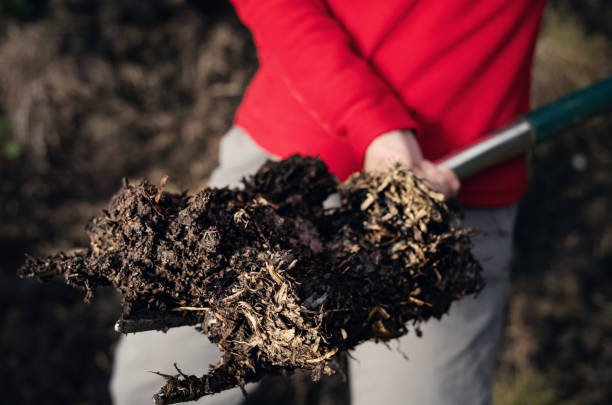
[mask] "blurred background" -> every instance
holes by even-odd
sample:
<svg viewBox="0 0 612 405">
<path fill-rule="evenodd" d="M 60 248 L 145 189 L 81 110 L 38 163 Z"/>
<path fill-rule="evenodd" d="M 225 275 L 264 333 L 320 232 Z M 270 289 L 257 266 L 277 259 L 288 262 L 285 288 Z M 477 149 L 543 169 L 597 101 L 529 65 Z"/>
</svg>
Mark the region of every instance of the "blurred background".
<svg viewBox="0 0 612 405">
<path fill-rule="evenodd" d="M 258 65 L 249 32 L 239 23 L 227 1 L 151 0 L 0 0 L 0 322 L 0 352 L 4 354 L 0 374 L 2 403 L 19 404 L 110 404 L 108 384 L 116 335 L 112 328 L 120 312 L 118 299 L 112 291 L 100 291 L 89 306 L 82 303 L 83 295 L 57 282 L 43 286 L 14 276 L 26 253 L 41 255 L 88 244 L 84 227 L 119 187 L 122 176 L 158 182 L 163 174 L 170 174 L 169 191 L 201 189 L 215 165 L 219 137 L 228 129 L 244 89 Z M 595 119 L 536 148 L 532 154 L 531 189 L 523 201 L 518 219 L 511 297 L 496 379 L 495 400 L 496 405 L 612 404 L 612 115 Z M 535 107 L 612 74 L 612 2 L 605 0 L 550 0 L 536 54 L 533 99 Z M 302 395 L 292 403 L 324 403 L 296 385 L 283 392 L 277 403 Z M 275 391 L 273 383 L 249 402 L 262 402 Z"/>
</svg>

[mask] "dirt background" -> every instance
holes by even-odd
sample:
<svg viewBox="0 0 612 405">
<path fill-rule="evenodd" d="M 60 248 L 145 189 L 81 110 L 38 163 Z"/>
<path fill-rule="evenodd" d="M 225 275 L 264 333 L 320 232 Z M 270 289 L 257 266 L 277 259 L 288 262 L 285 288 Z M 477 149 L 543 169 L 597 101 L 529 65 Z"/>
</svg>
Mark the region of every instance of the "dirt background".
<svg viewBox="0 0 612 405">
<path fill-rule="evenodd" d="M 111 328 L 119 313 L 118 298 L 110 291 L 102 291 L 90 305 L 82 305 L 82 294 L 57 283 L 45 286 L 17 279 L 14 274 L 25 253 L 44 254 L 86 244 L 85 224 L 120 186 L 122 176 L 156 182 L 166 173 L 170 175 L 169 190 L 200 189 L 215 164 L 218 139 L 229 126 L 242 93 L 257 65 L 249 34 L 224 1 L 157 0 L 150 2 L 107 0 L 0 0 L 0 317 L 3 321 L 0 342 L 4 362 L 0 372 L 3 403 L 25 404 L 109 404 L 108 384 L 116 335 Z M 612 402 L 612 136 L 612 117 L 608 115 L 568 132 L 533 150 L 531 188 L 522 203 L 517 224 L 514 272 L 507 324 L 496 380 L 496 404 L 604 404 Z M 605 0 L 578 1 L 563 0 L 550 3 L 538 47 L 534 75 L 534 105 L 539 105 L 612 73 L 612 6 Z M 280 391 L 273 380 L 248 402 L 263 403 L 273 392 L 279 403 L 324 403 L 312 388 L 296 382 Z M 343 392 L 332 384 L 328 392 Z"/>
</svg>

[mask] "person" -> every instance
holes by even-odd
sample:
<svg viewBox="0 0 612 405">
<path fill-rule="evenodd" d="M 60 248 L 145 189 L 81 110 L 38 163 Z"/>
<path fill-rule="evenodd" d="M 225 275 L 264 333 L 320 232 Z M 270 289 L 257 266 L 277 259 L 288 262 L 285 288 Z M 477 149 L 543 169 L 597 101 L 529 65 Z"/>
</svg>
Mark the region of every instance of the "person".
<svg viewBox="0 0 612 405">
<path fill-rule="evenodd" d="M 474 237 L 474 254 L 482 263 L 487 285 L 477 298 L 468 297 L 452 305 L 449 315 L 423 324 L 423 338 L 417 338 L 414 333 L 397 340 L 396 345 L 409 359 L 383 345 L 365 342 L 353 351 L 350 369 L 352 404 L 492 404 L 492 379 L 508 290 L 513 229 L 517 205 L 527 186 L 526 156 L 514 158 L 460 183 L 452 171 L 435 167 L 435 161 L 529 110 L 531 65 L 545 0 L 434 1 L 416 0 L 390 0 L 383 2 L 357 0 L 231 0 L 240 18 L 252 30 L 260 64 L 237 112 L 233 128 L 221 139 L 220 164 L 211 178 L 211 185 L 236 184 L 242 176 L 253 172 L 268 158 L 282 158 L 294 153 L 318 155 L 341 181 L 355 171 L 382 171 L 397 163 L 413 169 L 435 189 L 460 201 L 465 211 L 464 225 L 484 231 L 487 235 Z M 118 349 L 113 380 L 113 395 L 117 404 L 128 403 L 129 392 L 142 392 L 142 385 L 129 376 L 138 370 L 166 368 L 175 361 L 205 371 L 207 363 L 215 363 L 219 355 L 198 340 L 198 359 L 193 359 L 195 337 L 177 331 L 174 336 L 140 334 L 123 340 Z M 202 403 L 239 403 L 241 393 L 231 391 L 204 399 Z M 162 353 L 172 340 L 180 343 L 173 353 Z M 144 360 L 157 350 L 160 358 L 148 362 Z"/>
</svg>

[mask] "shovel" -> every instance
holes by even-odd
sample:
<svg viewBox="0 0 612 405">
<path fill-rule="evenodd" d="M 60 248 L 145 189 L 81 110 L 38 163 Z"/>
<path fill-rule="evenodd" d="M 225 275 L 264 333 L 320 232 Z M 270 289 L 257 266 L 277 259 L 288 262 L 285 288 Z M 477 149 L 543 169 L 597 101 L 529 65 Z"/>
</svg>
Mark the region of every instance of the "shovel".
<svg viewBox="0 0 612 405">
<path fill-rule="evenodd" d="M 575 125 L 588 118 L 604 112 L 612 108 L 612 75 L 588 87 L 570 94 L 556 101 L 517 118 L 511 123 L 493 132 L 482 137 L 474 144 L 445 158 L 438 162 L 438 166 L 451 168 L 460 179 L 465 179 L 476 173 L 528 150 L 536 144 L 563 130 Z M 131 333 L 189 325 L 196 322 L 193 317 L 186 317 L 182 314 L 190 308 L 185 307 L 176 312 L 170 312 L 163 314 L 153 314 L 149 317 L 140 317 L 133 319 L 119 319 L 115 325 L 115 330 L 120 333 Z"/>
</svg>

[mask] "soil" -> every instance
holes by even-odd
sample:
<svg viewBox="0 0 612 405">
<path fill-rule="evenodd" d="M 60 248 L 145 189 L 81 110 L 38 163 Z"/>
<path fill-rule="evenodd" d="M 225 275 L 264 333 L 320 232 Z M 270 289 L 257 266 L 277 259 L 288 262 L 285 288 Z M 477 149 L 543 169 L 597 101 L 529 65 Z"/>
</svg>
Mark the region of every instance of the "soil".
<svg viewBox="0 0 612 405">
<path fill-rule="evenodd" d="M 109 404 L 108 384 L 116 335 L 112 326 L 121 313 L 120 298 L 111 290 L 99 290 L 89 306 L 82 303 L 83 294 L 58 282 L 45 285 L 16 278 L 15 273 L 26 252 L 40 256 L 71 247 L 89 245 L 84 225 L 101 211 L 126 175 L 134 181 L 146 177 L 157 185 L 165 172 L 171 175 L 167 191 L 200 190 L 216 160 L 217 138 L 229 127 L 236 105 L 257 64 L 249 35 L 223 1 L 206 1 L 206 8 L 189 1 L 153 1 L 145 11 L 135 2 L 101 2 L 53 1 L 46 11 L 25 16 L 0 16 L 0 110 L 11 120 L 11 135 L 22 148 L 19 157 L 0 155 L 0 312 L 3 322 L 0 345 L 6 358 L 0 374 L 3 402 L 25 404 Z M 517 225 L 513 286 L 498 375 L 502 377 L 536 370 L 558 394 L 556 403 L 606 404 L 611 402 L 612 327 L 609 321 L 612 306 L 610 188 L 612 160 L 609 116 L 535 148 L 530 191 L 522 203 Z M 585 2 L 552 0 L 536 57 L 534 96 L 538 105 L 610 74 L 609 7 L 600 1 Z M 337 381 L 308 385 L 310 376 L 296 375 L 290 383 L 278 376 L 263 382 L 262 390 L 246 398 L 249 404 L 347 403 L 348 394 L 339 374 Z M 558 3 L 574 7 L 558 13 Z"/>
<path fill-rule="evenodd" d="M 479 292 L 484 285 L 480 266 L 471 253 L 470 230 L 460 229 L 459 211 L 450 209 L 442 195 L 434 192 L 410 171 L 399 167 L 387 173 L 356 174 L 340 185 L 321 160 L 295 155 L 279 162 L 267 162 L 238 189 L 205 189 L 192 196 L 163 192 L 166 178 L 158 187 L 145 182 L 133 186 L 126 182 L 104 211 L 87 225 L 91 247 L 67 254 L 62 252 L 44 259 L 29 258 L 19 271 L 22 276 L 44 280 L 61 275 L 67 284 L 86 290 L 85 300 L 90 301 L 97 286 L 113 286 L 123 295 L 123 318 L 136 318 L 147 312 L 185 311 L 188 316 L 197 319 L 198 326 L 223 353 L 223 358 L 202 377 L 180 374 L 165 377 L 168 381 L 155 398 L 157 404 L 184 402 L 261 379 L 266 374 L 287 374 L 296 369 L 310 370 L 314 381 L 339 369 L 336 355 L 366 340 L 386 341 L 407 334 L 411 327 L 420 335 L 419 324 L 433 317 L 439 319 L 456 299 Z M 334 191 L 340 194 L 341 206 L 324 210 L 323 203 Z"/>
</svg>

